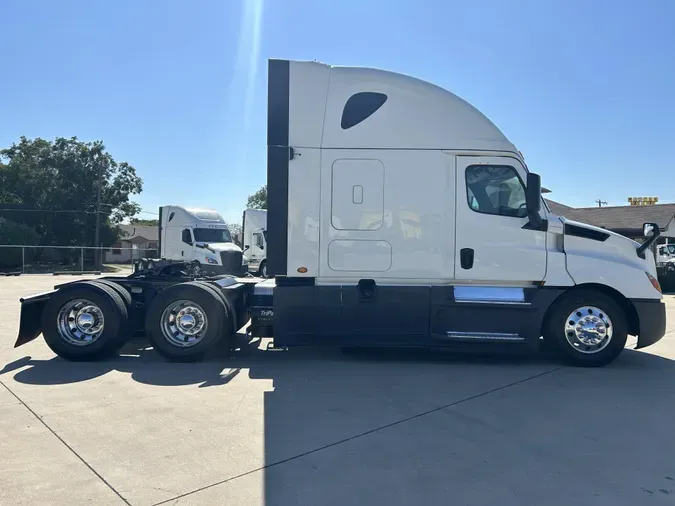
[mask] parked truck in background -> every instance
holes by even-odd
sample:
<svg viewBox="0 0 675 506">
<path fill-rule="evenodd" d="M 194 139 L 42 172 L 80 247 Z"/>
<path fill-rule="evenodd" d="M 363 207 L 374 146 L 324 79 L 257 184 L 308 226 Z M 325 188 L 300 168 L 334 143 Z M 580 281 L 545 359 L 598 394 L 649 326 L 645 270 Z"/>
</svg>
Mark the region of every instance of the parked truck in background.
<svg viewBox="0 0 675 506">
<path fill-rule="evenodd" d="M 249 271 L 257 274 L 263 278 L 267 278 L 267 262 L 266 258 L 267 250 L 267 210 L 253 209 L 247 209 L 243 212 L 242 225 L 243 249 L 244 255 L 248 261 Z"/>
<path fill-rule="evenodd" d="M 444 89 L 412 77 L 376 69 L 332 66 L 316 62 L 270 60 L 268 78 L 267 165 L 268 192 L 267 269 L 274 279 L 228 276 L 196 276 L 185 263 L 117 278 L 69 283 L 48 293 L 22 299 L 18 347 L 42 333 L 49 347 L 71 361 L 99 358 L 115 353 L 134 330 L 145 330 L 157 352 L 172 360 L 197 360 L 220 339 L 234 346 L 233 334 L 250 320 L 249 336 L 273 337 L 276 347 L 319 346 L 367 347 L 386 346 L 498 348 L 538 347 L 541 341 L 573 365 L 602 366 L 614 360 L 623 350 L 629 334 L 637 336 L 637 349 L 656 343 L 665 334 L 665 310 L 650 247 L 660 233 L 657 224 L 645 223 L 643 245 L 607 230 L 555 216 L 543 202 L 539 175 L 530 172 L 521 153 L 487 117 L 462 99 Z"/>
<path fill-rule="evenodd" d="M 661 244 L 656 247 L 656 262 L 657 268 L 663 268 L 664 272 L 675 272 L 675 244 Z"/>
<path fill-rule="evenodd" d="M 194 268 L 207 274 L 225 274 L 242 275 L 248 272 L 248 260 L 244 258 L 242 249 L 233 242 L 228 226 L 222 216 L 214 210 L 182 207 L 173 205 L 159 207 L 159 259 L 139 259 L 134 266 L 135 270 L 154 269 L 173 263 L 182 262 L 192 263 Z"/>
</svg>

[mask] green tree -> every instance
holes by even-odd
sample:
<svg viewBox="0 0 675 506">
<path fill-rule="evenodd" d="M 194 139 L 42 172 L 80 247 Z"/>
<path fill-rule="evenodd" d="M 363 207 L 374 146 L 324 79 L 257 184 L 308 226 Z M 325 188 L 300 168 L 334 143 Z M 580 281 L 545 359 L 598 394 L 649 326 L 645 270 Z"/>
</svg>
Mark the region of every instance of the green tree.
<svg viewBox="0 0 675 506">
<path fill-rule="evenodd" d="M 158 226 L 160 220 L 156 219 L 149 219 L 131 218 L 130 223 L 130 224 L 134 225 L 145 226 Z"/>
<path fill-rule="evenodd" d="M 101 181 L 101 197 L 100 242 L 107 247 L 115 242 L 119 234 L 118 224 L 124 219 L 136 215 L 140 210 L 140 206 L 131 200 L 131 196 L 142 192 L 142 180 L 137 176 L 134 168 L 126 162 L 118 162 L 106 151 L 103 142 L 83 142 L 75 138 L 57 138 L 53 141 L 21 137 L 19 142 L 8 148 L 0 150 L 0 216 L 33 230 L 40 238 L 40 245 L 92 245 L 94 241 L 97 204 L 97 187 L 100 173 Z"/>
<path fill-rule="evenodd" d="M 247 202 L 247 208 L 252 209 L 267 209 L 267 185 L 264 185 L 262 188 L 252 195 L 249 196 Z"/>
<path fill-rule="evenodd" d="M 0 216 L 0 245 L 36 245 L 39 241 L 39 235 L 31 228 L 23 224 L 14 222 Z M 0 271 L 20 271 L 22 264 L 22 248 L 6 248 L 0 247 Z"/>
<path fill-rule="evenodd" d="M 39 242 L 39 236 L 36 231 L 24 224 L 14 222 L 0 216 L 0 245 L 37 245 Z"/>
</svg>

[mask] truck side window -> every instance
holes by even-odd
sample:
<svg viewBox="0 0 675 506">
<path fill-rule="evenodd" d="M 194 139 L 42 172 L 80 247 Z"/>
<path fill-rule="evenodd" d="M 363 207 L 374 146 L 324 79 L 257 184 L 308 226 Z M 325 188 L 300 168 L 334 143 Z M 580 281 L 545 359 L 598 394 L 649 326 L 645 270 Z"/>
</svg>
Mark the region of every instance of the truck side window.
<svg viewBox="0 0 675 506">
<path fill-rule="evenodd" d="M 182 242 L 192 245 L 192 238 L 190 229 L 184 229 L 182 232 Z"/>
<path fill-rule="evenodd" d="M 376 112 L 387 100 L 387 94 L 372 92 L 361 92 L 353 95 L 347 100 L 342 113 L 341 124 L 342 129 L 346 130 L 362 122 Z"/>
<path fill-rule="evenodd" d="M 466 168 L 467 199 L 470 208 L 479 213 L 516 217 L 522 218 L 527 216 L 525 193 L 525 188 L 515 168 L 508 166 L 474 165 Z"/>
<path fill-rule="evenodd" d="M 254 242 L 257 247 L 262 248 L 264 247 L 263 243 L 263 239 L 262 234 L 258 233 L 255 233 L 254 236 Z"/>
</svg>

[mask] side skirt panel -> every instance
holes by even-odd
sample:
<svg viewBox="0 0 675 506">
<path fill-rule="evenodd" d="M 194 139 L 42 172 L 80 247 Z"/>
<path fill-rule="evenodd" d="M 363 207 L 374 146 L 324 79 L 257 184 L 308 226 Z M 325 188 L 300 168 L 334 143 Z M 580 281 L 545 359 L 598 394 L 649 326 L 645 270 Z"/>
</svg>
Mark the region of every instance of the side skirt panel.
<svg viewBox="0 0 675 506">
<path fill-rule="evenodd" d="M 520 299 L 508 300 L 502 296 L 495 299 L 490 294 L 482 300 L 455 297 L 455 286 L 372 286 L 365 291 L 360 286 L 278 286 L 274 287 L 274 306 L 266 308 L 273 314 L 273 330 L 269 328 L 265 334 L 274 336 L 275 345 L 280 347 L 333 345 L 338 346 L 416 346 L 429 347 L 482 344 L 538 345 L 543 321 L 547 310 L 564 289 L 534 288 L 521 289 Z"/>
</svg>

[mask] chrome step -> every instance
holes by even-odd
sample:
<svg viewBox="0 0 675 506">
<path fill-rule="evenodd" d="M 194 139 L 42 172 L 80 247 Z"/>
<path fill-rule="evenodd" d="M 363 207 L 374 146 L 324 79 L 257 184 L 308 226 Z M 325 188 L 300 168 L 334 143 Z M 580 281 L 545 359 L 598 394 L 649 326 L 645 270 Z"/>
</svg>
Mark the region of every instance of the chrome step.
<svg viewBox="0 0 675 506">
<path fill-rule="evenodd" d="M 515 333 L 497 333 L 475 332 L 469 332 L 447 331 L 445 336 L 449 339 L 479 341 L 504 342 L 524 342 L 526 339 Z"/>
</svg>

